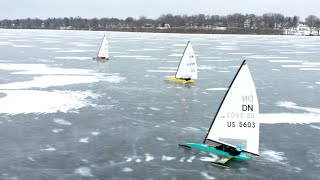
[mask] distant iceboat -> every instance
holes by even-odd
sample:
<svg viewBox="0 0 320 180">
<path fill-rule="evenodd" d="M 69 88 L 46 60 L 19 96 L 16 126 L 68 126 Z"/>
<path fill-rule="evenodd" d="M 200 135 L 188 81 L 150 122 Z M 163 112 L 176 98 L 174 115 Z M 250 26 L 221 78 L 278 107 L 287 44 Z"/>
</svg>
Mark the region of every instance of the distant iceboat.
<svg viewBox="0 0 320 180">
<path fill-rule="evenodd" d="M 250 154 L 258 156 L 259 150 L 259 122 L 258 118 L 259 114 L 259 106 L 255 86 L 248 67 L 244 60 L 227 91 L 214 118 L 212 123 L 202 144 L 198 143 L 188 143 L 180 144 L 180 146 L 188 149 L 193 148 L 217 154 L 224 157 L 223 159 L 218 162 L 212 162 L 212 164 L 228 167 L 225 163 L 231 159 L 248 160 L 252 158 L 246 154 Z M 208 141 L 218 145 L 205 144 Z"/>
<path fill-rule="evenodd" d="M 192 47 L 190 41 L 189 41 L 186 47 L 182 57 L 178 68 L 176 73 L 175 77 L 171 77 L 164 79 L 167 81 L 179 82 L 186 83 L 193 83 L 198 78 L 197 75 L 197 67 L 196 58 Z"/>
<path fill-rule="evenodd" d="M 99 52 L 96 58 L 95 56 L 93 59 L 100 60 L 109 60 L 109 54 L 108 43 L 106 38 L 104 35 L 100 48 Z"/>
</svg>

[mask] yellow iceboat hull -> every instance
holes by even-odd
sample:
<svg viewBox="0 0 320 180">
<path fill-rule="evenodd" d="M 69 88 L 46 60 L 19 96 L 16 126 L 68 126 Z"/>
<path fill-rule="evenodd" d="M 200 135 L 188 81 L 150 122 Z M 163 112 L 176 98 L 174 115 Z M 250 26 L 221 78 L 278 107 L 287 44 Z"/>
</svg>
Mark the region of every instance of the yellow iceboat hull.
<svg viewBox="0 0 320 180">
<path fill-rule="evenodd" d="M 194 80 L 190 79 L 192 80 L 187 80 L 173 77 L 170 77 L 165 79 L 167 81 L 175 82 L 186 83 L 193 83 L 196 81 Z"/>
</svg>

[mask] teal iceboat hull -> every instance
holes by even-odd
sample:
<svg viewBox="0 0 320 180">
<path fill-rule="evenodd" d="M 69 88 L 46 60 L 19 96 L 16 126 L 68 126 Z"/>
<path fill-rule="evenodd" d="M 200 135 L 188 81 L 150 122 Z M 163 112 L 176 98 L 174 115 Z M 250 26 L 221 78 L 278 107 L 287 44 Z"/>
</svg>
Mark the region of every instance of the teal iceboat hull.
<svg viewBox="0 0 320 180">
<path fill-rule="evenodd" d="M 212 146 L 206 144 L 190 143 L 185 143 L 181 145 L 183 147 L 199 149 L 205 151 L 210 152 L 215 154 L 224 156 L 229 157 L 236 159 L 243 160 L 249 160 L 252 158 L 246 155 L 246 154 L 242 152 L 238 155 L 237 156 L 233 156 L 226 152 L 216 149 Z"/>
</svg>

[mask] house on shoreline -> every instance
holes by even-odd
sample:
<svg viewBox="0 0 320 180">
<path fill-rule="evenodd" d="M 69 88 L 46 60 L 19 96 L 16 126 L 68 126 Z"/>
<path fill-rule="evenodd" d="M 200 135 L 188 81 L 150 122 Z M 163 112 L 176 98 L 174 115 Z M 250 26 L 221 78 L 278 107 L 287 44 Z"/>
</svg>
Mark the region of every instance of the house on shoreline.
<svg viewBox="0 0 320 180">
<path fill-rule="evenodd" d="M 318 36 L 319 34 L 319 32 L 317 28 L 315 27 L 310 27 L 307 25 L 303 23 L 299 23 L 296 27 L 292 27 L 285 29 L 285 30 L 284 34 L 289 35 L 306 36 Z"/>
</svg>

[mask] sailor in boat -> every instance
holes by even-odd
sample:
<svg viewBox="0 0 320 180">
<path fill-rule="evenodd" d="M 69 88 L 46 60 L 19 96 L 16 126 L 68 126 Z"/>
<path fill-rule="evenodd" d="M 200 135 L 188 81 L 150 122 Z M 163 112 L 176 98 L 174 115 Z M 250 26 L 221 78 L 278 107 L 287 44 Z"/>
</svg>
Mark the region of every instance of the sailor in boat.
<svg viewBox="0 0 320 180">
<path fill-rule="evenodd" d="M 97 56 L 97 58 L 95 59 L 102 60 L 107 60 L 109 59 L 103 56 Z"/>
<path fill-rule="evenodd" d="M 189 78 L 180 78 L 182 79 L 186 81 L 187 81 L 191 80 L 190 76 Z"/>
<path fill-rule="evenodd" d="M 242 148 L 241 146 L 237 146 L 236 148 L 222 144 L 213 148 L 215 148 L 215 149 L 223 151 L 228 153 L 233 156 L 237 156 L 238 155 L 242 152 Z"/>
</svg>

